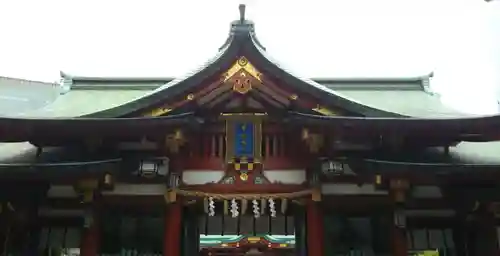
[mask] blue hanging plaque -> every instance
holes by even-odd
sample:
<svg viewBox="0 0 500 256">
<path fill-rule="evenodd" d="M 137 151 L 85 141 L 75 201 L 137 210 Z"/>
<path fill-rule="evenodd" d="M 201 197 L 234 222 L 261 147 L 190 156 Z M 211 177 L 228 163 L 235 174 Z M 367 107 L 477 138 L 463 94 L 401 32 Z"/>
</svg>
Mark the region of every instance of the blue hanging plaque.
<svg viewBox="0 0 500 256">
<path fill-rule="evenodd" d="M 235 148 L 234 153 L 235 151 L 235 157 L 239 158 L 246 157 L 253 157 L 254 149 L 254 127 L 252 123 L 235 123 Z"/>
</svg>

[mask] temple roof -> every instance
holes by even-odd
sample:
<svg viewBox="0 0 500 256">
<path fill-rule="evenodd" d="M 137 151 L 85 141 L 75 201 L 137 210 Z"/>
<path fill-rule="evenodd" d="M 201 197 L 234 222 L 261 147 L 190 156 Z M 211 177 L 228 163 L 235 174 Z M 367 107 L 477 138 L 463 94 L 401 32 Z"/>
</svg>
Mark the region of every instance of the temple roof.
<svg viewBox="0 0 500 256">
<path fill-rule="evenodd" d="M 29 80 L 9 77 L 4 77 L 0 76 L 0 115 L 14 115 L 21 111 L 32 111 L 50 103 L 58 96 L 58 92 L 56 83 L 49 83 Z"/>
<path fill-rule="evenodd" d="M 187 92 L 215 75 L 227 69 L 241 56 L 245 56 L 266 75 L 271 76 L 300 94 L 308 94 L 321 100 L 325 104 L 332 108 L 338 108 L 367 117 L 414 117 L 419 118 L 464 117 L 468 115 L 455 110 L 442 104 L 438 96 L 429 92 L 428 84 L 432 74 L 426 74 L 418 77 L 362 78 L 329 78 L 313 79 L 301 77 L 288 69 L 283 64 L 272 58 L 258 39 L 253 22 L 244 17 L 244 6 L 240 11 L 242 19 L 232 22 L 229 35 L 217 54 L 207 62 L 181 77 L 174 78 L 146 77 L 103 77 L 81 76 L 61 73 L 62 81 L 61 85 L 68 91 L 62 95 L 52 104 L 40 110 L 23 112 L 19 117 L 42 118 L 100 117 L 106 118 L 126 116 L 134 112 L 168 101 L 182 93 Z M 89 100 L 94 104 L 88 104 Z"/>
<path fill-rule="evenodd" d="M 17 141 L 28 138 L 48 129 L 70 131 L 69 127 L 77 127 L 84 124 L 90 127 L 105 127 L 137 121 L 159 124 L 173 123 L 178 124 L 174 115 L 197 111 L 202 104 L 199 98 L 191 101 L 197 92 L 207 103 L 228 95 L 233 98 L 234 88 L 221 94 L 213 93 L 214 89 L 205 90 L 211 82 L 219 89 L 228 87 L 229 72 L 234 76 L 238 71 L 230 70 L 235 67 L 241 69 L 246 65 L 253 68 L 258 80 L 262 78 L 261 85 L 254 96 L 263 98 L 266 103 L 277 99 L 278 93 L 282 99 L 272 103 L 279 105 L 280 113 L 301 110 L 304 114 L 300 118 L 322 124 L 326 122 L 343 129 L 354 124 L 361 129 L 388 127 L 385 132 L 391 132 L 403 125 L 413 132 L 418 132 L 417 127 L 433 127 L 434 122 L 444 129 L 449 128 L 456 132 L 448 135 L 456 140 L 461 140 L 471 135 L 484 139 L 491 139 L 492 133 L 497 130 L 499 116 L 483 117 L 474 117 L 454 110 L 442 104 L 438 96 L 429 91 L 428 87 L 432 74 L 417 77 L 395 78 L 350 78 L 312 79 L 299 76 L 271 57 L 257 37 L 254 23 L 244 17 L 244 5 L 240 9 L 241 19 L 232 22 L 229 35 L 214 57 L 192 71 L 174 79 L 166 78 L 87 77 L 71 75 L 62 73 L 61 86 L 64 92 L 53 103 L 35 111 L 26 111 L 8 118 L 0 118 L 0 125 L 12 138 L 3 137 L 3 141 Z M 340 113 L 336 117 L 318 118 L 310 114 L 320 107 L 334 113 Z M 178 106 L 183 104 L 193 107 L 179 108 L 172 112 L 172 105 Z M 159 115 L 165 115 L 172 118 L 159 118 L 156 110 L 161 110 Z M 88 132 L 97 131 L 89 128 Z"/>
<path fill-rule="evenodd" d="M 61 73 L 61 86 L 66 91 L 51 104 L 35 111 L 26 110 L 21 112 L 3 114 L 20 118 L 71 118 L 75 117 L 92 118 L 112 118 L 128 116 L 133 113 L 170 101 L 181 94 L 189 91 L 231 67 L 238 58 L 244 56 L 265 75 L 287 86 L 298 95 L 309 95 L 321 101 L 319 103 L 333 109 L 340 109 L 365 117 L 399 117 L 432 118 L 453 117 L 460 118 L 469 116 L 444 105 L 437 96 L 429 91 L 429 84 L 432 74 L 425 74 L 419 77 L 363 78 L 332 78 L 312 79 L 299 76 L 271 57 L 271 55 L 259 41 L 253 22 L 245 18 L 245 8 L 243 4 L 240 8 L 240 19 L 231 23 L 229 35 L 215 56 L 202 65 L 180 77 L 175 78 L 161 77 L 101 77 L 83 76 Z"/>
<path fill-rule="evenodd" d="M 164 85 L 174 80 L 173 78 L 137 77 L 78 77 L 63 73 L 62 78 L 67 80 L 69 84 L 67 92 L 61 95 L 52 103 L 38 110 L 16 113 L 16 116 L 53 118 L 58 117 L 77 117 L 91 114 L 120 106 L 157 91 Z M 422 117 L 451 117 L 459 115 L 465 115 L 446 106 L 441 102 L 439 96 L 428 92 L 425 86 L 425 80 L 430 79 L 426 76 L 421 77 L 409 78 L 320 78 L 311 80 L 337 92 L 342 96 L 372 107 L 409 116 Z M 90 98 L 94 104 L 88 104 Z"/>
</svg>

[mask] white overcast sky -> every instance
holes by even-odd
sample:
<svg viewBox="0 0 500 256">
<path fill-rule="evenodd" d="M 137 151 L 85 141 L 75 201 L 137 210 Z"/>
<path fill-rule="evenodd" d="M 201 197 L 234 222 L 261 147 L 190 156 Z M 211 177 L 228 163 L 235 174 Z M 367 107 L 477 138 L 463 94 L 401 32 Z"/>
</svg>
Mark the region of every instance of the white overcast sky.
<svg viewBox="0 0 500 256">
<path fill-rule="evenodd" d="M 290 69 L 308 77 L 392 77 L 419 76 L 434 72 L 432 88 L 443 95 L 443 101 L 463 111 L 487 114 L 498 110 L 496 103 L 500 89 L 500 2 L 485 3 L 481 0 L 293 0 L 201 0 L 163 1 L 67 0 L 0 0 L 0 75 L 47 81 L 58 80 L 60 70 L 77 75 L 102 76 L 179 76 L 200 64 L 214 55 L 227 36 L 230 22 L 238 17 L 238 3 L 247 3 L 247 17 L 255 21 L 257 34 L 272 56 Z"/>
</svg>

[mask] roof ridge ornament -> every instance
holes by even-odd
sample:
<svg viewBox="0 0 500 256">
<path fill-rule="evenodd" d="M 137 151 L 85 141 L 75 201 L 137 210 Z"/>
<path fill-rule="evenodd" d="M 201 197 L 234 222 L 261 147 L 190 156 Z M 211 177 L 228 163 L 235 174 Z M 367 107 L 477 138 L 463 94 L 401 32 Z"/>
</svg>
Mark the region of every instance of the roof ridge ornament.
<svg viewBox="0 0 500 256">
<path fill-rule="evenodd" d="M 240 20 L 240 24 L 244 24 L 246 19 L 245 20 L 246 5 L 244 4 L 240 4 L 239 6 Z"/>
<path fill-rule="evenodd" d="M 254 22 L 250 20 L 246 19 L 246 4 L 239 4 L 239 12 L 240 16 L 238 20 L 234 20 L 230 25 L 230 34 L 229 36 L 221 47 L 219 47 L 219 51 L 221 51 L 231 44 L 231 42 L 234 37 L 250 37 L 260 49 L 265 51 L 265 47 L 260 43 L 255 34 L 255 29 Z"/>
</svg>

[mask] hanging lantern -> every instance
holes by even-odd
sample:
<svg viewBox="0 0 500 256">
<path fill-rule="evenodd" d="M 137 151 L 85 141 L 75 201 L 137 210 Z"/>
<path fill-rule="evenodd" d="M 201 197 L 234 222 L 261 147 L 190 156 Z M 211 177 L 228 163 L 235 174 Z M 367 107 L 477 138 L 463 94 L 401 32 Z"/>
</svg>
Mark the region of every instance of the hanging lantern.
<svg viewBox="0 0 500 256">
<path fill-rule="evenodd" d="M 138 173 L 141 176 L 149 178 L 154 177 L 157 175 L 159 167 L 158 163 L 156 161 L 152 161 L 142 160 L 140 163 Z"/>
<path fill-rule="evenodd" d="M 394 225 L 399 228 L 405 228 L 406 226 L 406 215 L 404 211 L 405 210 L 400 209 L 396 209 L 394 213 Z"/>
<path fill-rule="evenodd" d="M 85 210 L 84 217 L 84 228 L 90 228 L 92 225 L 94 220 L 93 217 L 93 213 L 91 209 L 89 208 Z"/>
</svg>

